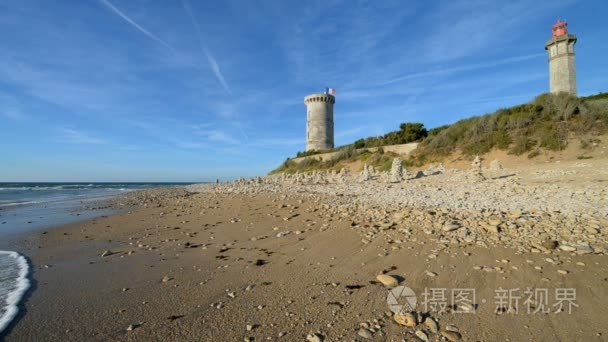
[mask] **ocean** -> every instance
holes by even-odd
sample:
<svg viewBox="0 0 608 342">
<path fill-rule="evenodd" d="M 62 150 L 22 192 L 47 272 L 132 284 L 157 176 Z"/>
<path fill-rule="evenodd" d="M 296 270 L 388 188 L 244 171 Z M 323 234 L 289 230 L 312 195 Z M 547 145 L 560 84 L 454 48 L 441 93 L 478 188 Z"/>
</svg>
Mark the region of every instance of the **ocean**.
<svg viewBox="0 0 608 342">
<path fill-rule="evenodd" d="M 185 186 L 192 183 L 0 183 L 0 237 L 5 237 L 9 234 L 13 235 L 28 231 L 61 225 L 68 223 L 106 214 L 103 210 L 80 210 L 85 205 L 94 201 L 102 200 L 128 191 L 161 187 Z M 0 241 L 0 248 L 6 248 Z"/>
<path fill-rule="evenodd" d="M 2 332 L 17 314 L 19 301 L 29 287 L 28 272 L 28 264 L 26 258 L 16 252 L 10 251 L 15 248 L 11 243 L 22 233 L 70 223 L 112 213 L 111 209 L 83 210 L 84 206 L 93 202 L 109 198 L 133 190 L 166 187 L 184 186 L 193 183 L 0 183 L 0 340 Z"/>
</svg>

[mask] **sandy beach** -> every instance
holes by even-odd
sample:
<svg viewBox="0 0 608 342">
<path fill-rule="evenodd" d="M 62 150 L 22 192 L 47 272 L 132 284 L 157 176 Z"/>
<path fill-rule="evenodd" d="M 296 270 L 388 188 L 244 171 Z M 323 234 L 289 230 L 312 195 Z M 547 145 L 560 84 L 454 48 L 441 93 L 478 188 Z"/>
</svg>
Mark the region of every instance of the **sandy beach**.
<svg viewBox="0 0 608 342">
<path fill-rule="evenodd" d="M 390 184 L 379 179 L 359 183 L 354 175 L 342 183 L 335 174 L 318 177 L 325 184 L 307 184 L 301 176 L 275 177 L 217 185 L 191 186 L 190 191 L 173 189 L 136 192 L 115 201 L 112 205 L 129 211 L 31 234 L 17 242 L 32 264 L 34 289 L 23 305 L 24 313 L 8 332 L 5 341 L 100 341 L 115 340 L 152 341 L 244 341 L 280 340 L 289 341 L 412 341 L 421 340 L 508 341 L 604 341 L 608 333 L 604 309 L 608 304 L 606 245 L 605 190 L 596 186 L 606 170 L 601 161 L 594 161 L 590 168 L 577 168 L 576 164 L 560 165 L 560 172 L 543 172 L 541 183 L 524 170 L 513 170 L 516 176 L 454 183 L 454 178 L 471 176 L 469 171 L 448 170 L 441 174 Z M 397 323 L 387 301 L 389 290 L 376 276 L 386 274 L 415 292 L 418 303 L 413 314 L 420 323 L 412 328 Z M 497 208 L 487 214 L 474 214 L 464 205 L 461 210 L 433 200 L 459 192 L 449 184 L 475 189 L 496 188 L 499 197 L 486 190 L 486 206 Z M 549 205 L 558 200 L 565 204 L 563 212 L 515 209 L 523 202 L 531 206 L 535 201 Z M 423 199 L 408 196 L 410 201 L 425 200 L 430 204 L 427 208 L 394 195 L 423 186 L 430 195 Z M 519 191 L 518 186 L 541 196 L 544 188 L 557 196 L 535 200 L 533 196 L 510 197 L 509 191 Z M 453 294 L 463 289 L 475 290 L 471 304 L 453 303 Z M 577 170 L 579 182 L 574 185 L 561 181 L 568 170 Z M 563 289 L 575 289 L 574 297 L 558 306 Z M 573 185 L 581 196 L 559 197 Z M 583 206 L 595 207 L 596 211 L 576 212 Z M 508 198 L 514 208 L 503 207 L 500 202 Z M 496 233 L 486 230 L 498 219 Z M 379 198 L 361 191 L 370 188 Z M 525 301 L 532 292 L 538 299 Z M 479 216 L 486 224 L 475 224 Z M 507 301 L 499 294 L 509 292 Z"/>
</svg>

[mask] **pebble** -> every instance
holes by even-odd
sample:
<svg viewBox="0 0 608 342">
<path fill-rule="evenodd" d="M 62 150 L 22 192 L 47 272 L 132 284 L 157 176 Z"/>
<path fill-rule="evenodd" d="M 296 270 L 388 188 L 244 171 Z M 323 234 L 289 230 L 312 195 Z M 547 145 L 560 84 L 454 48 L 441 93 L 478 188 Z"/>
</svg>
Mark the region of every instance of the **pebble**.
<svg viewBox="0 0 608 342">
<path fill-rule="evenodd" d="M 415 327 L 418 323 L 417 317 L 411 313 L 407 313 L 403 314 L 399 313 L 394 314 L 394 319 L 398 324 L 411 328 Z"/>
<path fill-rule="evenodd" d="M 569 271 L 565 270 L 558 270 L 557 272 L 560 274 L 565 275 L 569 273 Z"/>
<path fill-rule="evenodd" d="M 422 341 L 427 342 L 429 341 L 428 338 L 427 334 L 423 331 L 421 330 L 417 330 L 415 333 L 416 336 Z"/>
<path fill-rule="evenodd" d="M 446 331 L 459 332 L 459 330 L 456 326 L 452 325 L 449 325 L 445 326 L 445 328 Z"/>
<path fill-rule="evenodd" d="M 425 272 L 427 276 L 432 277 L 436 277 L 438 274 L 434 272 L 428 271 L 428 270 Z"/>
<path fill-rule="evenodd" d="M 441 335 L 449 341 L 453 342 L 460 341 L 462 338 L 461 334 L 458 332 L 454 331 L 450 331 L 446 330 L 441 332 Z"/>
<path fill-rule="evenodd" d="M 165 275 L 162 279 L 163 284 L 165 282 L 167 282 L 173 279 L 174 278 L 172 278 L 167 275 Z"/>
<path fill-rule="evenodd" d="M 371 339 L 373 336 L 372 332 L 369 330 L 364 328 L 360 328 L 358 332 L 358 335 L 363 338 L 367 339 Z"/>
<path fill-rule="evenodd" d="M 560 245 L 559 248 L 564 251 L 569 252 L 576 251 L 576 248 L 572 246 L 566 245 Z"/>
<path fill-rule="evenodd" d="M 453 223 L 451 224 L 446 225 L 441 229 L 446 232 L 457 230 L 461 226 L 458 224 Z"/>
<path fill-rule="evenodd" d="M 379 275 L 375 278 L 385 286 L 389 288 L 392 288 L 398 286 L 399 283 L 397 279 L 394 277 L 390 275 L 382 274 Z"/>
<path fill-rule="evenodd" d="M 549 250 L 553 250 L 557 248 L 558 246 L 558 242 L 554 240 L 546 240 L 548 241 L 544 241 L 542 244 L 543 247 Z"/>
<path fill-rule="evenodd" d="M 309 342 L 323 342 L 324 338 L 324 336 L 316 333 L 312 334 L 308 334 L 306 338 L 306 341 Z"/>
<path fill-rule="evenodd" d="M 429 317 L 426 317 L 424 321 L 424 325 L 428 328 L 429 331 L 436 334 L 437 332 L 438 334 L 439 328 L 437 323 L 433 318 Z"/>
</svg>

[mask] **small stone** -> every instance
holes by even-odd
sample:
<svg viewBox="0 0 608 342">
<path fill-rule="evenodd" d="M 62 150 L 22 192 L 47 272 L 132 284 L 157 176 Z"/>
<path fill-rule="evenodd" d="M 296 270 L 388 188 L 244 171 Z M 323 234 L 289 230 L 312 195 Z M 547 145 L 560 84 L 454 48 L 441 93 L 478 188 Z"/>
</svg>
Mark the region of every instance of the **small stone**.
<svg viewBox="0 0 608 342">
<path fill-rule="evenodd" d="M 442 229 L 446 232 L 453 231 L 461 227 L 459 226 L 461 225 L 454 223 L 453 223 L 445 225 Z"/>
<path fill-rule="evenodd" d="M 587 245 L 580 245 L 576 247 L 576 253 L 579 254 L 589 254 L 594 252 L 593 248 L 591 246 Z"/>
<path fill-rule="evenodd" d="M 137 326 L 133 324 L 129 325 L 126 329 L 126 331 L 133 331 Z"/>
<path fill-rule="evenodd" d="M 426 333 L 421 330 L 417 330 L 415 333 L 415 334 L 421 341 L 428 342 L 428 335 L 427 337 Z"/>
<path fill-rule="evenodd" d="M 358 334 L 360 337 L 367 339 L 371 339 L 373 336 L 372 332 L 369 330 L 364 328 L 360 328 L 362 329 L 359 329 Z"/>
<path fill-rule="evenodd" d="M 428 271 L 428 269 L 425 273 L 427 276 L 432 277 L 436 277 L 438 274 L 434 272 Z"/>
<path fill-rule="evenodd" d="M 560 274 L 565 275 L 569 273 L 569 271 L 565 270 L 558 270 L 557 272 Z"/>
<path fill-rule="evenodd" d="M 415 327 L 418 324 L 417 317 L 411 313 L 407 313 L 403 314 L 399 313 L 394 314 L 394 319 L 398 324 L 411 328 Z"/>
<path fill-rule="evenodd" d="M 559 245 L 559 248 L 564 251 L 569 252 L 577 251 L 575 247 L 563 244 L 564 245 Z"/>
<path fill-rule="evenodd" d="M 432 318 L 430 317 L 426 317 L 424 321 L 424 325 L 428 328 L 428 330 L 435 334 L 438 333 L 439 329 L 437 322 Z"/>
<path fill-rule="evenodd" d="M 488 221 L 488 223 L 492 226 L 497 226 L 501 224 L 502 222 L 502 220 L 500 218 L 496 217 L 490 217 Z"/>
<path fill-rule="evenodd" d="M 169 281 L 173 279 L 174 278 L 172 278 L 167 275 L 166 275 L 162 278 L 162 282 L 164 283 Z"/>
<path fill-rule="evenodd" d="M 546 240 L 548 241 L 544 241 L 542 244 L 543 247 L 549 250 L 553 250 L 557 248 L 559 244 L 558 243 L 557 241 L 553 240 Z"/>
<path fill-rule="evenodd" d="M 472 304 L 468 303 L 459 303 L 457 307 L 460 312 L 463 312 L 470 313 L 475 311 L 475 307 Z"/>
<path fill-rule="evenodd" d="M 460 341 L 462 338 L 461 334 L 459 332 L 453 331 L 446 331 L 448 330 L 440 332 L 442 333 L 440 334 L 449 341 L 453 342 Z"/>
<path fill-rule="evenodd" d="M 315 334 L 308 334 L 306 338 L 306 341 L 309 342 L 323 342 L 324 338 L 324 336 L 319 334 L 313 333 Z"/>
<path fill-rule="evenodd" d="M 396 278 L 390 275 L 382 274 L 381 274 L 376 277 L 378 281 L 382 283 L 385 287 L 392 288 L 398 286 L 399 282 Z"/>
<path fill-rule="evenodd" d="M 246 330 L 249 331 L 253 330 L 254 326 L 252 325 L 246 325 Z"/>
</svg>

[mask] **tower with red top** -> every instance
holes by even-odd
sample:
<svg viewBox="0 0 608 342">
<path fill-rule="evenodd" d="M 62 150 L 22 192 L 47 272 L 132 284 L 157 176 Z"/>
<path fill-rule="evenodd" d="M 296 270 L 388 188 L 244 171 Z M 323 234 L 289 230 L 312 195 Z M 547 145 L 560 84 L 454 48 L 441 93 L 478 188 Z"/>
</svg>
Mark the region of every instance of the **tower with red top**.
<svg viewBox="0 0 608 342">
<path fill-rule="evenodd" d="M 555 93 L 565 92 L 573 95 L 577 95 L 574 46 L 577 41 L 577 36 L 568 33 L 567 23 L 558 19 L 556 24 L 552 26 L 552 37 L 546 42 L 545 49 L 548 53 L 549 60 L 550 92 Z"/>
</svg>

